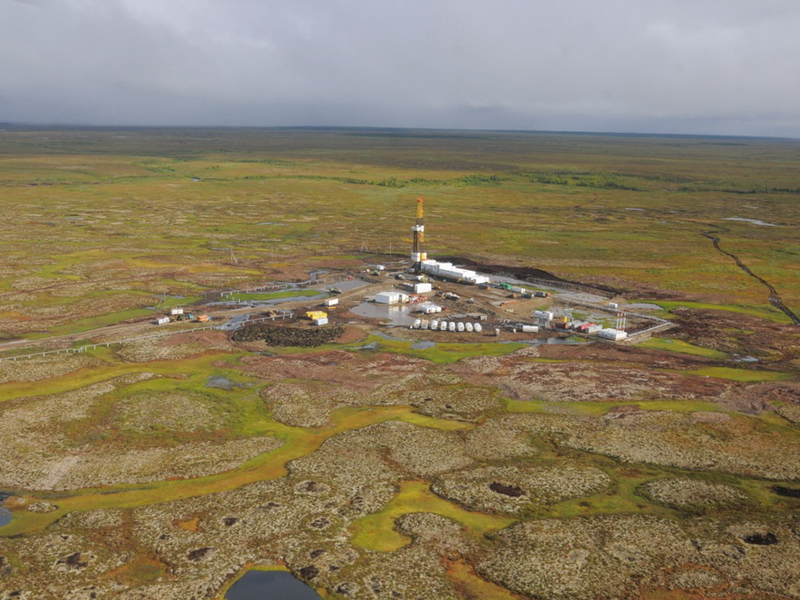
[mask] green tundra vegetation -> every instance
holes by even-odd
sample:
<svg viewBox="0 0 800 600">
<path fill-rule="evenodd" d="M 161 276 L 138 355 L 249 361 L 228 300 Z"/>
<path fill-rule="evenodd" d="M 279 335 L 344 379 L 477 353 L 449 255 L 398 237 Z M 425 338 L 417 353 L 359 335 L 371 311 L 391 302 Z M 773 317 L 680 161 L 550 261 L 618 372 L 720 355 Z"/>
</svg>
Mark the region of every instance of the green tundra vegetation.
<svg viewBox="0 0 800 600">
<path fill-rule="evenodd" d="M 622 290 L 668 290 L 682 296 L 671 300 L 721 305 L 786 322 L 786 316 L 770 305 L 766 289 L 713 247 L 701 234 L 712 230 L 723 246 L 776 288 L 788 307 L 800 304 L 796 161 L 800 147 L 795 141 L 729 138 L 325 129 L 80 129 L 9 129 L 0 132 L 0 179 L 5 217 L 0 235 L 4 260 L 0 275 L 0 332 L 7 337 L 54 331 L 64 332 L 142 315 L 165 295 L 196 296 L 206 290 L 242 287 L 281 275 L 303 275 L 296 267 L 342 266 L 360 257 L 359 250 L 406 255 L 416 196 L 425 197 L 429 254 L 539 268 L 564 278 L 606 284 Z"/>
<path fill-rule="evenodd" d="M 0 225 L 0 343 L 23 337 L 44 351 L 57 335 L 63 347 L 110 341 L 82 352 L 0 362 L 1 489 L 14 518 L 0 529 L 0 592 L 24 597 L 217 598 L 248 568 L 287 569 L 330 598 L 605 598 L 796 597 L 800 590 L 800 543 L 796 517 L 800 499 L 800 330 L 770 302 L 768 288 L 715 248 L 707 234 L 769 284 L 792 311 L 800 308 L 797 163 L 800 142 L 765 139 L 352 129 L 51 129 L 10 127 L 0 131 L 0 188 L 6 217 Z M 517 337 L 468 339 L 427 331 L 383 333 L 378 326 L 345 312 L 327 330 L 278 322 L 236 337 L 222 331 L 196 331 L 118 344 L 106 327 L 273 281 L 301 281 L 314 269 L 353 269 L 407 257 L 416 196 L 425 197 L 428 254 L 487 265 L 541 269 L 561 278 L 613 288 L 630 302 L 646 302 L 677 326 L 637 346 L 592 343 L 531 346 Z M 315 298 L 315 290 L 238 293 L 237 299 Z"/>
</svg>

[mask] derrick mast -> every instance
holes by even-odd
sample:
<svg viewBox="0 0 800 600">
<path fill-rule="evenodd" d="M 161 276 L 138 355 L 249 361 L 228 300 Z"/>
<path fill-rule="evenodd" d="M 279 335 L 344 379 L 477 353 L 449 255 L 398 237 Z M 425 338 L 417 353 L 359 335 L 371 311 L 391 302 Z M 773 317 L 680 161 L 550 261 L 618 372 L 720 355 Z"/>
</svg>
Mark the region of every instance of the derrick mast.
<svg viewBox="0 0 800 600">
<path fill-rule="evenodd" d="M 413 236 L 413 241 L 411 257 L 412 266 L 418 268 L 420 262 L 426 260 L 427 256 L 424 250 L 424 223 L 423 202 L 423 198 L 418 198 L 417 203 L 416 222 L 412 228 Z"/>
</svg>

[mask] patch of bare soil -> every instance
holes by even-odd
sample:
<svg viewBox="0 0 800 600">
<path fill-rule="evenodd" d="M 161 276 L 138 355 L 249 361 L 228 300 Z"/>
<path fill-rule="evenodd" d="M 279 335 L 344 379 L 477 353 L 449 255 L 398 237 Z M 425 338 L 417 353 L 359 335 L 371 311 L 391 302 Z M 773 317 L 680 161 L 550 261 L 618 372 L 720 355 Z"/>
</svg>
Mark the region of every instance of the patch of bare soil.
<svg viewBox="0 0 800 600">
<path fill-rule="evenodd" d="M 668 520 L 646 516 L 600 516 L 569 521 L 541 520 L 516 524 L 499 532 L 500 543 L 478 562 L 478 573 L 527 597 L 590 600 L 601 598 L 636 599 L 647 589 L 667 589 L 676 594 L 699 593 L 704 597 L 720 596 L 758 598 L 796 598 L 800 588 L 796 574 L 800 561 L 800 539 L 793 531 L 791 525 L 777 523 L 770 527 L 757 523 L 738 524 L 723 530 L 714 521 L 694 521 L 690 528 Z"/>
<path fill-rule="evenodd" d="M 680 317 L 677 328 L 670 331 L 671 335 L 701 346 L 739 355 L 748 355 L 775 361 L 789 361 L 800 357 L 800 328 L 790 324 L 775 323 L 753 316 L 727 311 L 692 309 L 676 309 L 672 312 Z"/>
<path fill-rule="evenodd" d="M 734 384 L 725 380 L 677 374 L 673 372 L 611 364 L 595 365 L 577 362 L 551 363 L 532 362 L 515 354 L 488 362 L 482 358 L 463 360 L 452 369 L 474 385 L 497 386 L 508 397 L 521 400 L 542 400 L 558 402 L 572 402 L 618 400 L 693 399 L 714 399 Z"/>
<path fill-rule="evenodd" d="M 366 337 L 367 333 L 359 327 L 352 325 L 344 327 L 344 332 L 337 338 L 333 342 L 339 344 L 348 344 L 353 343 Z"/>
<path fill-rule="evenodd" d="M 589 344 L 574 346 L 569 345 L 547 344 L 536 347 L 540 357 L 555 360 L 565 360 L 585 362 L 612 363 L 621 363 L 649 367 L 680 370 L 689 370 L 695 368 L 701 368 L 720 361 L 710 358 L 665 352 L 632 346 L 622 346 L 614 344 L 593 342 Z"/>
<path fill-rule="evenodd" d="M 791 414 L 793 406 L 800 409 L 800 382 L 762 382 L 754 384 L 731 389 L 720 397 L 722 406 L 729 410 L 743 412 L 750 414 L 759 414 L 768 410 L 775 410 L 775 407 L 782 405 L 790 405 L 780 408 L 787 408 Z"/>
</svg>

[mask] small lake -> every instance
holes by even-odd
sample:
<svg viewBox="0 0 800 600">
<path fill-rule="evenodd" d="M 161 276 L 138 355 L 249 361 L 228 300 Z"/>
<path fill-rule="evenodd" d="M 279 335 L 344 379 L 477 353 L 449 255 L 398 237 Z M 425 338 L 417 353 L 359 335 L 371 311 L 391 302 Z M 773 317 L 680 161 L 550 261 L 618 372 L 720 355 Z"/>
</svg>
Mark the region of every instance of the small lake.
<svg viewBox="0 0 800 600">
<path fill-rule="evenodd" d="M 321 596 L 312 588 L 299 580 L 288 571 L 272 571 L 250 570 L 234 583 L 225 595 L 225 600 L 320 600 Z"/>
</svg>

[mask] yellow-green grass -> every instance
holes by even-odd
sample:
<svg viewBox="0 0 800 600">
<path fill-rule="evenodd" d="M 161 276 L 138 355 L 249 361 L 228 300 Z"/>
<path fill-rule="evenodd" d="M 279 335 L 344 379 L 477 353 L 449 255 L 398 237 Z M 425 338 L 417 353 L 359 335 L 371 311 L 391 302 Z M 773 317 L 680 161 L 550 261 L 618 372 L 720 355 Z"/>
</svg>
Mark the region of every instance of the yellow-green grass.
<svg viewBox="0 0 800 600">
<path fill-rule="evenodd" d="M 731 312 L 753 316 L 780 323 L 787 323 L 792 322 L 785 314 L 769 305 L 762 306 L 713 304 L 697 302 L 652 300 L 644 302 L 651 302 L 659 305 L 668 311 L 680 308 L 700 309 L 709 310 L 717 310 Z"/>
<path fill-rule="evenodd" d="M 461 507 L 437 496 L 431 491 L 427 483 L 419 481 L 406 481 L 401 483 L 399 492 L 382 511 L 362 517 L 354 522 L 350 527 L 352 543 L 365 549 L 384 552 L 392 552 L 408 544 L 412 540 L 394 529 L 394 522 L 402 515 L 415 512 L 430 512 L 452 519 L 460 523 L 474 536 L 482 536 L 489 532 L 504 528 L 514 522 L 514 519 L 465 510 Z"/>
<path fill-rule="evenodd" d="M 767 371 L 758 371 L 726 367 L 707 367 L 685 372 L 689 374 L 726 379 L 742 382 L 779 381 L 792 379 L 792 375 L 787 373 Z"/>
<path fill-rule="evenodd" d="M 74 390 L 127 374 L 145 372 L 167 377 L 191 376 L 200 373 L 208 374 L 214 371 L 212 363 L 224 359 L 234 360 L 245 353 L 232 354 L 220 351 L 212 351 L 196 357 L 179 361 L 167 360 L 136 363 L 109 362 L 105 365 L 82 369 L 65 375 L 38 381 L 11 382 L 0 385 L 0 402 L 26 396 L 45 396 Z M 88 352 L 93 356 L 107 360 L 111 359 L 112 349 L 99 348 Z"/>
<path fill-rule="evenodd" d="M 704 411 L 721 412 L 719 405 L 712 402 L 684 400 L 656 400 L 652 401 L 628 400 L 610 400 L 587 402 L 563 402 L 523 401 L 506 399 L 506 411 L 518 413 L 543 413 L 566 412 L 573 414 L 579 414 L 599 416 L 604 415 L 617 406 L 635 406 L 643 410 L 689 412 Z"/>
<path fill-rule="evenodd" d="M 716 350 L 700 347 L 681 340 L 662 338 L 651 338 L 639 344 L 639 347 L 663 350 L 712 358 L 723 359 L 727 357 L 726 353 Z"/>
<path fill-rule="evenodd" d="M 317 450 L 325 440 L 341 432 L 395 419 L 429 427 L 440 427 L 445 430 L 453 429 L 452 421 L 417 416 L 409 406 L 392 406 L 388 407 L 348 407 L 335 411 L 329 424 L 322 428 L 308 429 L 290 427 L 276 422 L 264 423 L 263 431 L 284 440 L 284 444 L 277 449 L 246 461 L 236 468 L 226 472 L 188 480 L 173 480 L 133 485 L 118 485 L 59 493 L 42 493 L 30 496 L 28 500 L 45 499 L 55 500 L 59 506 L 58 510 L 46 515 L 17 511 L 11 523 L 0 529 L 0 535 L 9 536 L 41 529 L 70 511 L 100 508 L 129 508 L 234 489 L 248 483 L 281 477 L 287 474 L 286 464 L 290 461 L 307 455 Z"/>
<path fill-rule="evenodd" d="M 499 356 L 511 353 L 521 348 L 528 347 L 524 344 L 514 343 L 482 342 L 447 342 L 443 343 L 437 342 L 433 348 L 417 349 L 412 348 L 413 341 L 405 340 L 388 340 L 379 336 L 372 335 L 358 345 L 370 344 L 375 343 L 378 350 L 413 356 L 425 359 L 438 364 L 450 364 L 466 358 L 481 356 Z"/>
</svg>

